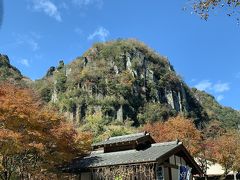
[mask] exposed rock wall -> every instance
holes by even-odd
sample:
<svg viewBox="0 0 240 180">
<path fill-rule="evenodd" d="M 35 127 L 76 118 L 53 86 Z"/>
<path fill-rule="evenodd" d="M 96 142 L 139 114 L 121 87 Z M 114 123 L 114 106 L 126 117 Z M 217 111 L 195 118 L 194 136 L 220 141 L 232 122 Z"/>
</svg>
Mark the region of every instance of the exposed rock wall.
<svg viewBox="0 0 240 180">
<path fill-rule="evenodd" d="M 190 93 L 186 94 L 186 86 L 183 85 L 183 81 L 177 76 L 172 66 L 166 58 L 159 55 L 154 52 L 146 46 L 135 41 L 115 41 L 96 45 L 88 51 L 81 57 L 77 59 L 67 66 L 61 61 L 52 76 L 54 87 L 52 91 L 52 95 L 51 102 L 56 104 L 63 111 L 68 111 L 67 116 L 73 121 L 77 123 L 84 120 L 87 115 L 100 111 L 108 119 L 117 120 L 122 122 L 128 119 L 133 120 L 137 125 L 139 122 L 139 114 L 144 114 L 146 104 L 159 104 L 159 111 L 166 111 L 164 114 L 172 115 L 173 109 L 175 113 L 186 112 L 190 114 L 194 114 L 190 107 L 189 103 L 193 103 L 198 106 L 197 101 L 193 101 L 194 97 L 190 98 Z M 201 119 L 201 113 L 193 115 Z M 168 117 L 164 115 L 164 118 Z"/>
</svg>

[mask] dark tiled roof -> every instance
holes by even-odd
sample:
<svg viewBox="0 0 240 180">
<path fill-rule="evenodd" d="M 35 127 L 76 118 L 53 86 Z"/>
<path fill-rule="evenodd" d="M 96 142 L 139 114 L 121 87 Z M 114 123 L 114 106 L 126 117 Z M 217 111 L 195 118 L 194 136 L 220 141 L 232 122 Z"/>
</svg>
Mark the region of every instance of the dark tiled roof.
<svg viewBox="0 0 240 180">
<path fill-rule="evenodd" d="M 126 142 L 131 141 L 135 141 L 139 139 L 144 137 L 149 136 L 149 133 L 143 132 L 141 133 L 133 134 L 121 136 L 111 137 L 108 139 L 104 141 L 97 143 L 96 143 L 91 146 L 100 146 L 112 144 Z"/>
<path fill-rule="evenodd" d="M 149 148 L 144 150 L 140 150 L 140 151 L 134 149 L 132 150 L 121 151 L 117 152 L 103 153 L 103 151 L 99 151 L 91 152 L 93 153 L 89 156 L 82 159 L 76 160 L 75 161 L 69 168 L 73 170 L 73 169 L 77 170 L 77 171 L 82 169 L 98 167 L 105 166 L 118 165 L 129 164 L 145 162 L 152 162 L 156 161 L 161 157 L 172 150 L 181 145 L 176 141 L 172 141 L 174 142 L 161 143 L 151 144 L 153 145 Z"/>
</svg>

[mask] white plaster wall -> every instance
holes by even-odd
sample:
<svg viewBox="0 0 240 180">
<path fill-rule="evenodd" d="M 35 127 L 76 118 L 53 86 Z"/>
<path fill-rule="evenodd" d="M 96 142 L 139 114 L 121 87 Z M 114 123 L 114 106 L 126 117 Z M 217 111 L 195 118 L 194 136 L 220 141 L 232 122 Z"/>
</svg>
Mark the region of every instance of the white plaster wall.
<svg viewBox="0 0 240 180">
<path fill-rule="evenodd" d="M 174 180 L 178 180 L 179 178 L 178 177 L 178 173 L 179 173 L 178 169 L 172 168 L 171 169 L 172 175 L 172 179 Z"/>
</svg>

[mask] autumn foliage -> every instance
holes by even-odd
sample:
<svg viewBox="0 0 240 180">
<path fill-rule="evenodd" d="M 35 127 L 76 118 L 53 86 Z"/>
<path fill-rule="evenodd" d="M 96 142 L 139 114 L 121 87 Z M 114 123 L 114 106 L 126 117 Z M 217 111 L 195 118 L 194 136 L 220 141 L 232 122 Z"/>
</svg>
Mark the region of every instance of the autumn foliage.
<svg viewBox="0 0 240 180">
<path fill-rule="evenodd" d="M 206 173 L 207 168 L 210 164 L 215 163 L 219 164 L 223 167 L 224 171 L 223 179 L 231 170 L 240 171 L 240 136 L 238 131 L 230 129 L 225 129 L 219 121 L 213 121 L 206 125 L 205 129 L 198 130 L 195 126 L 192 120 L 185 118 L 181 116 L 176 117 L 172 118 L 165 122 L 158 122 L 151 124 L 146 124 L 143 129 L 151 133 L 156 142 L 172 141 L 177 139 L 183 142 L 185 146 L 193 156 L 197 159 L 198 163 L 204 172 Z"/>
<path fill-rule="evenodd" d="M 80 133 L 75 130 L 72 124 L 66 122 L 64 118 L 50 108 L 43 105 L 34 92 L 28 89 L 19 88 L 9 84 L 2 85 L 0 87 L 0 163 L 0 179 L 10 179 L 10 177 L 16 177 L 23 180 L 25 176 L 33 176 L 39 173 L 39 172 L 52 171 L 56 170 L 57 165 L 68 161 L 77 156 L 84 156 L 89 150 L 91 142 L 91 135 L 88 133 Z"/>
<path fill-rule="evenodd" d="M 240 146 L 239 134 L 237 131 L 233 130 L 228 130 L 227 132 L 214 138 L 210 138 L 206 140 L 206 144 L 208 148 L 208 153 L 209 151 L 208 157 L 212 162 L 216 162 L 220 164 L 223 168 L 224 172 L 224 176 L 226 176 L 231 170 L 238 171 L 240 170 L 240 158 L 239 154 L 240 150 L 239 144 Z"/>
<path fill-rule="evenodd" d="M 178 117 L 170 118 L 168 121 L 164 122 L 159 122 L 151 124 L 147 124 L 144 126 L 144 130 L 150 132 L 154 139 L 158 142 L 163 142 L 175 140 L 177 139 L 183 142 L 183 143 L 191 153 L 192 155 L 196 155 L 198 154 L 200 150 L 201 136 L 201 132 L 197 129 L 192 121 L 181 116 L 176 116 Z"/>
</svg>

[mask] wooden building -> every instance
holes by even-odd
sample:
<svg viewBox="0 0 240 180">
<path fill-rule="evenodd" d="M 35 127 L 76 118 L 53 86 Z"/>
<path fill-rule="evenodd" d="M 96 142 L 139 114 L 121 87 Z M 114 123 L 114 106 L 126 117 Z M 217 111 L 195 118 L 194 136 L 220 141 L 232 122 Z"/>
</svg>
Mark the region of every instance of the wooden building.
<svg viewBox="0 0 240 180">
<path fill-rule="evenodd" d="M 73 174 L 77 174 L 79 180 L 156 180 L 179 180 L 179 166 L 185 166 L 191 168 L 191 179 L 196 175 L 201 175 L 201 170 L 197 164 L 183 145 L 182 143 L 177 141 L 161 143 L 155 143 L 149 133 L 144 132 L 140 133 L 122 136 L 112 137 L 102 142 L 91 145 L 93 150 L 90 155 L 84 158 L 75 159 L 64 171 Z"/>
</svg>

